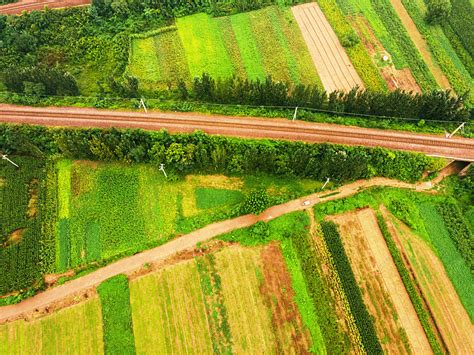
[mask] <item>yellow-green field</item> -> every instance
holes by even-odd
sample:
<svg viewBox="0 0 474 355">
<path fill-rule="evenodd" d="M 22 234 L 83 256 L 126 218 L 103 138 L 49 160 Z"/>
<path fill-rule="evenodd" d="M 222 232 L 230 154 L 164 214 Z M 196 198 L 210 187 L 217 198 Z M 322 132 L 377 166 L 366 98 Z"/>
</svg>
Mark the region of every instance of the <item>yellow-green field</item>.
<svg viewBox="0 0 474 355">
<path fill-rule="evenodd" d="M 298 26 L 290 10 L 272 6 L 265 9 L 218 18 L 214 18 L 203 13 L 176 19 L 176 27 L 170 27 L 167 31 L 145 38 L 136 38 L 132 40 L 128 71 L 141 80 L 143 88 L 150 89 L 174 84 L 181 79 L 189 81 L 205 72 L 216 78 L 229 78 L 235 75 L 243 78 L 256 79 L 264 79 L 269 76 L 276 80 L 296 83 L 313 84 L 320 84 L 320 80 Z"/>
<path fill-rule="evenodd" d="M 94 298 L 83 303 L 59 311 L 49 316 L 29 322 L 21 320 L 4 325 L 0 325 L 0 354 L 10 355 L 19 354 L 103 354 L 103 342 L 102 319 L 99 298 Z"/>
<path fill-rule="evenodd" d="M 191 352 L 202 353 L 211 351 L 212 347 L 211 337 L 200 285 L 198 272 L 195 263 L 191 260 L 165 269 L 155 274 L 149 275 L 133 281 L 130 284 L 131 302 L 136 348 L 138 354 L 165 354 L 174 352 L 183 354 Z"/>
<path fill-rule="evenodd" d="M 136 279 L 130 282 L 131 303 L 136 347 L 137 353 L 144 354 L 177 352 L 175 353 L 209 353 L 216 349 L 238 353 L 274 353 L 280 351 L 287 353 L 307 351 L 311 345 L 309 334 L 303 327 L 300 316 L 294 303 L 289 277 L 278 246 L 246 248 L 235 246 L 227 247 L 217 253 L 182 262 L 159 271 Z M 263 258 L 271 258 L 282 261 L 275 268 L 264 268 Z"/>
</svg>

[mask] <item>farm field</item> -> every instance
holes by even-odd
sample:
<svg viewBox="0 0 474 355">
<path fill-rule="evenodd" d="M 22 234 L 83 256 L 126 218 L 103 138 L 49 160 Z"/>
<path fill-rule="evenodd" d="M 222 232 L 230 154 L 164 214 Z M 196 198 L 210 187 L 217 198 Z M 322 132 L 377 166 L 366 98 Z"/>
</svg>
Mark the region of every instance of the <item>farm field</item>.
<svg viewBox="0 0 474 355">
<path fill-rule="evenodd" d="M 364 84 L 357 73 L 339 40 L 317 4 L 315 3 L 310 3 L 293 7 L 292 11 L 299 25 L 324 87 L 327 92 L 332 92 L 337 90 L 348 91 L 357 86 L 364 89 Z"/>
<path fill-rule="evenodd" d="M 442 262 L 426 241 L 419 237 L 405 225 L 399 221 L 392 219 L 392 230 L 394 230 L 403 253 L 406 255 L 420 285 L 423 294 L 429 305 L 434 318 L 449 351 L 455 353 L 472 353 L 474 349 L 474 343 L 471 336 L 473 330 L 473 326 L 468 313 L 462 304 Z"/>
<path fill-rule="evenodd" d="M 100 328 L 94 338 L 88 337 L 87 344 L 95 353 L 120 351 L 143 353 L 168 352 L 271 353 L 347 353 L 363 351 L 397 353 L 431 353 L 432 338 L 428 344 L 425 319 L 421 325 L 420 311 L 413 302 L 412 292 L 421 292 L 429 307 L 429 321 L 434 322 L 449 350 L 464 352 L 473 344 L 461 341 L 472 329 L 466 295 L 459 297 L 454 285 L 463 278 L 449 270 L 460 263 L 447 248 L 449 257 L 435 254 L 451 240 L 452 226 L 444 215 L 433 213 L 427 206 L 436 206 L 447 197 L 393 188 L 368 189 L 346 199 L 347 189 L 340 196 L 333 194 L 310 210 L 290 213 L 267 223 L 259 222 L 248 228 L 233 231 L 162 262 L 147 264 L 127 275 L 119 275 L 102 283 L 89 301 L 57 311 L 62 305 L 39 311 L 31 318 L 0 325 L 0 338 L 9 347 L 15 345 L 13 353 L 31 353 L 23 337 L 32 337 L 40 353 L 47 353 L 50 346 L 60 349 L 63 343 L 77 341 L 74 334 L 87 335 L 90 327 Z M 165 183 L 160 171 L 153 165 L 130 165 L 61 159 L 44 174 L 56 178 L 57 215 L 72 220 L 75 212 L 88 207 L 86 203 L 75 205 L 77 198 L 101 193 L 101 183 L 124 200 L 106 205 L 109 213 L 118 222 L 124 218 L 114 210 L 116 204 L 131 205 L 141 219 L 160 220 L 161 209 L 150 217 L 143 217 L 142 205 L 150 206 L 154 191 L 165 191 L 170 199 L 176 193 L 176 215 L 184 219 L 239 204 L 246 193 L 257 186 L 266 188 L 270 196 L 284 196 L 289 192 L 319 190 L 320 182 L 250 176 L 245 178 L 216 175 L 190 175 Z M 393 219 L 397 234 L 391 223 L 389 229 L 412 267 L 415 282 L 421 289 L 409 290 L 384 234 L 373 211 L 364 207 L 379 208 L 380 204 L 386 205 L 388 209 L 418 230 L 426 229 L 427 235 L 410 234 L 403 242 L 403 224 Z M 66 313 L 91 325 L 86 331 L 64 320 L 61 341 L 47 342 L 43 339 L 54 319 Z M 141 202 L 134 207 L 132 196 L 122 192 L 125 184 L 118 177 L 122 176 L 131 182 L 126 186 L 138 186 L 133 196 L 139 196 Z M 427 226 L 441 223 L 450 226 L 449 232 L 435 236 Z M 163 190 L 165 185 L 174 186 L 177 191 Z M 428 284 L 434 278 L 440 278 L 436 285 Z M 91 205 L 95 210 L 100 218 L 100 207 Z M 334 220 L 339 227 L 325 221 Z M 178 222 L 172 228 L 183 228 Z M 458 243 L 455 250 L 464 246 Z"/>
<path fill-rule="evenodd" d="M 13 157 L 22 166 L 29 166 L 29 170 L 23 170 L 19 176 L 13 166 L 3 165 L 0 171 L 0 199 L 1 213 L 0 265 L 3 271 L 0 277 L 0 293 L 4 295 L 39 284 L 45 274 L 55 274 L 135 253 L 164 243 L 172 238 L 192 231 L 213 222 L 242 214 L 240 209 L 250 191 L 266 190 L 270 198 L 278 200 L 312 193 L 323 185 L 318 181 L 287 178 L 278 178 L 262 175 L 249 175 L 245 177 L 227 177 L 223 175 L 190 175 L 168 181 L 155 165 L 128 165 L 63 159 L 46 166 L 43 161 L 31 158 Z"/>
<path fill-rule="evenodd" d="M 104 354 L 103 345 L 103 336 L 101 310 L 99 299 L 96 297 L 74 306 L 60 310 L 53 314 L 45 317 L 29 321 L 19 320 L 11 323 L 0 325 L 0 354 L 10 355 L 15 354 L 66 354 L 70 353 L 83 354 Z"/>
<path fill-rule="evenodd" d="M 307 84 L 320 84 L 319 78 L 305 43 L 289 9 L 281 9 L 277 7 L 269 7 L 264 9 L 225 17 L 214 18 L 204 13 L 178 18 L 175 26 L 167 28 L 154 35 L 152 31 L 148 38 L 136 38 L 132 40 L 128 70 L 149 88 L 162 87 L 168 83 L 175 83 L 180 79 L 188 82 L 195 77 L 206 73 L 217 79 L 229 78 L 235 75 L 242 78 L 263 80 L 270 75 L 274 80 Z"/>
<path fill-rule="evenodd" d="M 331 218 L 339 227 L 344 244 L 357 280 L 364 296 L 364 301 L 375 320 L 377 334 L 382 341 L 382 349 L 388 353 L 429 353 L 431 349 L 422 327 L 394 263 L 377 224 L 377 220 L 373 211 L 366 209 L 335 216 Z"/>
</svg>

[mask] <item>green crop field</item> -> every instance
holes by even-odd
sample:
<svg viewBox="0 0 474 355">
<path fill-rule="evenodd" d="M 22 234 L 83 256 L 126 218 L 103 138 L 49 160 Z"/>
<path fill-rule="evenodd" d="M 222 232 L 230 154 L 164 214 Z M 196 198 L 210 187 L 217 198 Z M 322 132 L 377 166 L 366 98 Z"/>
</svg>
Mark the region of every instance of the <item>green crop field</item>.
<svg viewBox="0 0 474 355">
<path fill-rule="evenodd" d="M 206 72 L 214 78 L 229 78 L 235 75 L 245 78 L 262 80 L 269 76 L 276 80 L 289 82 L 320 85 L 319 78 L 299 28 L 290 10 L 276 7 L 269 7 L 264 9 L 225 17 L 214 18 L 202 13 L 176 19 L 176 26 L 155 35 L 145 38 L 137 37 L 132 40 L 128 70 L 149 88 L 175 83 L 180 79 L 187 81 Z"/>
</svg>

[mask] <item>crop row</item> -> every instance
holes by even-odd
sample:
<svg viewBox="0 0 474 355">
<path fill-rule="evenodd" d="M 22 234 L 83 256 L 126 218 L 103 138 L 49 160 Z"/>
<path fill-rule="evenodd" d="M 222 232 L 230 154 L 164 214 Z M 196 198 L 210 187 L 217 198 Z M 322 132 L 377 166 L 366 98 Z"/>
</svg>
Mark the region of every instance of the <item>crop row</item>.
<svg viewBox="0 0 474 355">
<path fill-rule="evenodd" d="M 349 336 L 351 339 L 351 343 L 358 347 L 357 352 L 364 353 L 363 343 L 353 315 L 350 309 L 350 305 L 342 286 L 341 280 L 338 274 L 331 255 L 328 249 L 325 241 L 322 237 L 321 225 L 318 225 L 318 237 L 314 239 L 314 245 L 318 252 L 318 257 L 320 258 L 320 262 L 327 266 L 327 269 L 325 277 L 329 287 L 333 292 L 334 296 L 337 300 L 337 302 L 343 305 L 344 309 L 346 323 L 349 331 Z"/>
<path fill-rule="evenodd" d="M 346 19 L 337 4 L 335 0 L 320 0 L 318 3 L 329 23 L 330 23 L 341 43 L 345 48 L 348 55 L 357 72 L 364 83 L 367 89 L 379 92 L 387 91 L 387 86 L 366 50 L 359 38 Z"/>
<path fill-rule="evenodd" d="M 466 50 L 470 53 L 471 57 L 474 57 L 474 26 L 472 20 L 474 17 L 474 8 L 471 0 L 452 0 L 452 13 L 447 22 L 455 33 L 463 45 Z"/>
<path fill-rule="evenodd" d="M 124 275 L 119 275 L 102 282 L 97 289 L 101 303 L 102 309 L 105 354 L 125 354 L 123 355 L 135 354 L 135 345 L 133 331 L 130 302 L 130 291 L 127 277 Z"/>
<path fill-rule="evenodd" d="M 407 10 L 415 23 L 417 28 L 427 42 L 434 57 L 454 90 L 458 95 L 462 95 L 471 90 L 473 86 L 471 83 L 472 81 L 469 74 L 463 64 L 458 58 L 449 41 L 440 27 L 430 26 L 425 23 L 424 15 L 422 13 L 416 2 L 412 1 L 402 0 L 404 6 Z"/>
<path fill-rule="evenodd" d="M 227 313 L 227 309 L 224 302 L 221 283 L 221 278 L 216 269 L 215 257 L 212 253 L 200 258 L 196 258 L 196 263 L 203 295 L 205 307 L 211 332 L 213 349 L 216 354 L 225 353 L 223 354 L 232 353 L 232 345 L 233 341 Z"/>
<path fill-rule="evenodd" d="M 404 263 L 401 255 L 389 231 L 385 221 L 381 215 L 377 215 L 378 224 L 384 237 L 385 241 L 394 261 L 403 283 L 417 314 L 425 332 L 431 347 L 435 354 L 443 354 L 443 352 L 431 324 L 431 317 L 425 308 L 424 303 L 418 292 L 414 281 L 410 276 L 409 272 Z"/>
<path fill-rule="evenodd" d="M 443 218 L 447 230 L 457 249 L 472 271 L 474 268 L 474 240 L 470 230 L 465 220 L 459 207 L 453 203 L 444 203 L 437 206 L 437 209 L 439 213 Z"/>
<path fill-rule="evenodd" d="M 317 258 L 317 252 L 311 240 L 310 234 L 304 231 L 300 233 L 292 233 L 291 240 L 297 254 L 306 283 L 307 289 L 317 314 L 318 323 L 322 332 L 328 353 L 345 353 L 347 349 L 343 339 L 339 330 L 338 321 L 334 309 L 335 305 L 328 286 L 323 279 L 319 260 Z"/>
<path fill-rule="evenodd" d="M 472 296 L 474 293 L 474 285 L 472 281 L 472 272 L 459 252 L 450 236 L 443 219 L 439 213 L 435 204 L 427 202 L 418 205 L 425 228 L 430 240 L 442 262 L 447 273 L 460 299 L 471 319 L 474 320 L 474 299 Z"/>
<path fill-rule="evenodd" d="M 382 354 L 382 349 L 376 333 L 373 321 L 363 301 L 362 296 L 354 275 L 348 258 L 345 252 L 340 235 L 335 224 L 331 222 L 322 222 L 321 226 L 326 243 L 340 277 L 344 291 L 349 301 L 350 307 L 361 336 L 364 347 L 369 354 Z"/>
<path fill-rule="evenodd" d="M 439 87 L 425 62 L 411 40 L 408 33 L 391 4 L 389 0 L 371 0 L 373 7 L 383 21 L 386 28 L 397 44 L 401 52 L 404 56 L 417 82 L 424 92 Z"/>
</svg>

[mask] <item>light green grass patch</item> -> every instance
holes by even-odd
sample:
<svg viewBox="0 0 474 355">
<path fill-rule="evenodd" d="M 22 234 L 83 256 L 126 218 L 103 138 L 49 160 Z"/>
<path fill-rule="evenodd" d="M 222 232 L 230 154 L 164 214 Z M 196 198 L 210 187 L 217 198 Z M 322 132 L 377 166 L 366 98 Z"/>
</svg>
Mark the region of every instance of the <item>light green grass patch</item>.
<svg viewBox="0 0 474 355">
<path fill-rule="evenodd" d="M 235 69 L 235 75 L 241 78 L 247 78 L 248 76 L 243 59 L 240 46 L 239 46 L 237 38 L 237 34 L 234 29 L 232 24 L 232 20 L 235 16 L 225 16 L 214 19 L 217 21 L 220 30 L 222 34 L 223 40 L 232 62 Z"/>
<path fill-rule="evenodd" d="M 458 251 L 449 235 L 442 218 L 437 211 L 435 206 L 430 203 L 424 203 L 419 205 L 420 212 L 428 235 L 447 272 L 460 299 L 472 321 L 474 318 L 474 280 L 473 275 Z"/>
<path fill-rule="evenodd" d="M 242 60 L 247 76 L 251 80 L 255 80 L 257 79 L 264 80 L 267 74 L 264 69 L 261 55 L 258 48 L 255 36 L 251 28 L 249 13 L 242 13 L 230 17 L 230 20 L 240 52 Z"/>
<path fill-rule="evenodd" d="M 230 58 L 223 41 L 217 22 L 212 19 L 208 14 L 198 14 L 177 19 L 176 23 L 178 28 L 178 33 L 184 48 L 190 73 L 192 77 L 200 76 L 205 72 L 215 78 L 226 78 L 231 77 L 234 73 L 234 69 Z"/>
<path fill-rule="evenodd" d="M 142 39 L 133 39 L 131 45 L 131 59 L 129 68 L 130 74 L 144 81 L 156 82 L 163 78 L 160 74 L 160 64 L 158 60 L 155 45 L 155 38 L 153 37 Z"/>
<path fill-rule="evenodd" d="M 71 172 L 72 162 L 69 160 L 62 160 L 57 163 L 58 175 L 58 217 L 66 219 L 69 217 L 70 213 L 71 181 Z"/>
<path fill-rule="evenodd" d="M 233 190 L 220 189 L 206 188 L 197 188 L 195 191 L 197 206 L 200 209 L 208 209 L 225 206 L 230 206 L 238 204 L 244 200 L 244 196 L 241 191 Z"/>
</svg>

